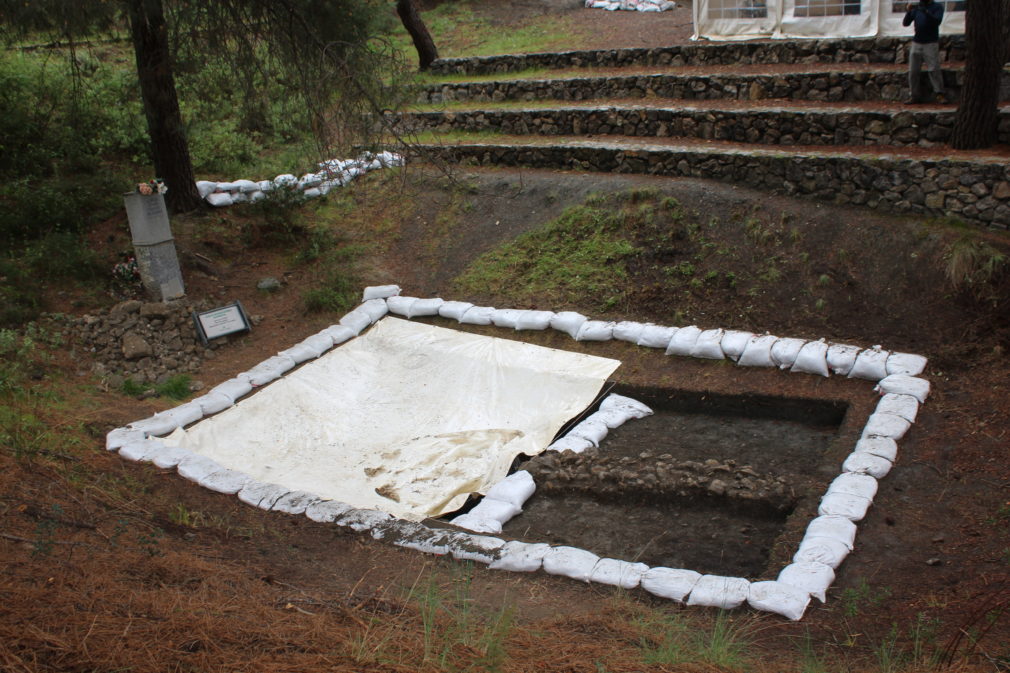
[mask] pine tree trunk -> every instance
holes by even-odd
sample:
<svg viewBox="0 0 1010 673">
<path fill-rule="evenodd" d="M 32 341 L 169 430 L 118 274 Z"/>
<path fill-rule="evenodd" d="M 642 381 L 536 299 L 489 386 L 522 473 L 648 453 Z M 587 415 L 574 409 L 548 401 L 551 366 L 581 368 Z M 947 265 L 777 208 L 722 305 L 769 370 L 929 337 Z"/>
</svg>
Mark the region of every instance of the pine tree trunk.
<svg viewBox="0 0 1010 673">
<path fill-rule="evenodd" d="M 143 102 L 154 158 L 156 175 L 163 179 L 168 189 L 165 200 L 173 212 L 185 212 L 201 207 L 202 202 L 196 188 L 193 169 L 178 101 L 171 64 L 167 28 L 161 0 L 129 0 L 130 26 Z"/>
<path fill-rule="evenodd" d="M 963 87 L 950 143 L 954 149 L 974 149 L 988 147 L 996 143 L 997 137 L 998 97 L 1001 73 L 1006 54 L 1002 36 L 1006 3 L 1002 0 L 972 0 L 966 10 L 966 62 Z"/>
<path fill-rule="evenodd" d="M 401 21 L 411 37 L 418 53 L 420 70 L 427 70 L 433 61 L 438 58 L 437 49 L 425 25 L 418 12 L 413 0 L 397 0 L 396 9 Z"/>
</svg>

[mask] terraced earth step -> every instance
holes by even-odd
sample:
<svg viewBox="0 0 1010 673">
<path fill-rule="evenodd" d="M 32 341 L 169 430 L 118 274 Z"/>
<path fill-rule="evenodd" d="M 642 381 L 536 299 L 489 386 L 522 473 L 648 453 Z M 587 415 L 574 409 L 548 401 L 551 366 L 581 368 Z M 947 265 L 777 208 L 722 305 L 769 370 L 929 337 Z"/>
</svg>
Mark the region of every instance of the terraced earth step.
<svg viewBox="0 0 1010 673">
<path fill-rule="evenodd" d="M 1010 228 L 1010 148 L 1003 146 L 991 150 L 958 152 L 943 148 L 930 149 L 869 147 L 828 149 L 810 146 L 771 150 L 713 141 L 675 141 L 651 138 L 591 139 L 567 137 L 551 138 L 525 136 L 520 138 L 462 138 L 450 144 L 433 142 L 415 144 L 410 150 L 422 159 L 466 164 L 645 174 L 714 179 L 837 204 L 853 204 L 900 214 L 919 214 L 925 217 L 955 217 L 967 222 L 1002 229 Z"/>
<path fill-rule="evenodd" d="M 601 50 L 585 50 L 551 53 L 516 54 L 436 60 L 430 67 L 431 75 L 464 75 L 469 76 L 522 71 L 534 69 L 561 69 L 591 67 L 601 68 L 639 66 L 697 66 L 798 63 L 859 63 L 870 64 L 907 62 L 908 39 L 900 37 L 876 37 L 872 38 L 704 43 L 663 47 Z M 941 36 L 940 44 L 941 60 L 947 62 L 964 61 L 964 36 Z"/>
<path fill-rule="evenodd" d="M 782 99 L 838 102 L 883 101 L 898 102 L 908 97 L 907 65 L 801 64 L 793 65 L 700 68 L 694 67 L 658 72 L 653 68 L 634 68 L 629 72 L 618 69 L 593 69 L 584 73 L 568 70 L 555 73 L 539 71 L 521 79 L 483 79 L 479 81 L 443 81 L 424 85 L 419 92 L 418 103 L 531 101 L 538 100 L 578 101 L 611 98 L 649 98 L 691 100 L 753 100 Z M 945 88 L 952 99 L 956 99 L 963 85 L 964 65 L 957 63 L 944 65 Z M 1002 99 L 1010 101 L 1010 72 L 1006 72 L 1001 90 Z"/>
<path fill-rule="evenodd" d="M 894 106 L 869 109 L 856 106 L 783 104 L 772 106 L 721 102 L 717 105 L 686 105 L 675 107 L 661 107 L 626 104 L 602 107 L 598 105 L 570 105 L 562 107 L 531 107 L 519 109 L 468 109 L 407 113 L 387 117 L 390 124 L 404 133 L 432 132 L 445 133 L 495 133 L 520 136 L 612 136 L 662 138 L 694 138 L 764 145 L 934 147 L 947 141 L 953 127 L 956 112 L 952 106 Z M 1000 110 L 999 143 L 1010 143 L 1010 107 Z"/>
</svg>

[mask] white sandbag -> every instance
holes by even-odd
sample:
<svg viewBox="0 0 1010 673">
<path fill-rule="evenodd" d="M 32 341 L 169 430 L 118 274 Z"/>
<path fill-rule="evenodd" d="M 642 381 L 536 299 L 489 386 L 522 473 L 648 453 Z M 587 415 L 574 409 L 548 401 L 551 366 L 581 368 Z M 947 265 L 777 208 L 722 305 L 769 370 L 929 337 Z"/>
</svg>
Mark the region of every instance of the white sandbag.
<svg viewBox="0 0 1010 673">
<path fill-rule="evenodd" d="M 498 558 L 501 548 L 505 545 L 505 541 L 499 538 L 482 535 L 468 535 L 462 534 L 453 541 L 451 552 L 453 558 L 460 561 L 471 561 L 488 565 Z"/>
<path fill-rule="evenodd" d="M 851 550 L 854 546 L 854 542 L 857 530 L 857 525 L 847 518 L 839 516 L 818 516 L 810 521 L 804 534 L 808 537 L 821 537 L 833 539 L 843 542 Z"/>
<path fill-rule="evenodd" d="M 639 419 L 644 418 L 653 414 L 653 410 L 643 403 L 632 398 L 614 393 L 612 393 L 600 403 L 600 410 L 619 410 L 628 414 L 633 418 Z"/>
<path fill-rule="evenodd" d="M 687 600 L 687 605 L 696 606 L 718 607 L 724 609 L 731 609 L 740 605 L 747 599 L 750 584 L 746 579 L 713 575 L 702 575 L 692 590 Z"/>
<path fill-rule="evenodd" d="M 468 512 L 474 517 L 499 521 L 503 524 L 509 521 L 516 515 L 521 512 L 521 508 L 512 503 L 493 499 L 483 498 L 479 503 Z"/>
<path fill-rule="evenodd" d="M 900 374 L 912 376 L 917 376 L 923 372 L 927 363 L 927 358 L 921 355 L 906 353 L 900 353 L 892 352 L 888 358 L 886 364 L 886 373 L 889 375 L 896 374 Z"/>
<path fill-rule="evenodd" d="M 387 308 L 390 313 L 404 317 L 408 317 L 409 311 L 413 303 L 417 301 L 417 297 L 397 296 L 391 296 L 386 299 Z"/>
<path fill-rule="evenodd" d="M 759 336 L 755 335 L 748 342 L 737 363 L 742 366 L 774 367 L 776 363 L 772 360 L 771 353 L 772 347 L 779 338 L 771 335 L 765 335 Z"/>
<path fill-rule="evenodd" d="M 225 207 L 232 206 L 234 202 L 232 195 L 227 192 L 215 192 L 206 196 L 205 199 L 208 204 L 215 207 Z"/>
<path fill-rule="evenodd" d="M 844 493 L 829 493 L 823 497 L 818 508 L 818 514 L 823 515 L 834 515 L 843 516 L 853 521 L 859 521 L 864 518 L 870 505 L 871 501 L 863 497 Z M 869 476 L 867 475 L 857 475 L 850 472 L 842 476 Z"/>
<path fill-rule="evenodd" d="M 142 430 L 125 427 L 120 427 L 109 432 L 106 437 L 106 449 L 110 451 L 115 451 L 130 442 L 146 438 L 147 433 Z"/>
<path fill-rule="evenodd" d="M 299 189 L 306 190 L 320 185 L 325 178 L 325 176 L 317 173 L 307 173 L 299 178 L 297 185 Z"/>
<path fill-rule="evenodd" d="M 233 182 L 233 186 L 243 193 L 251 193 L 259 190 L 258 182 L 246 179 L 241 179 Z"/>
<path fill-rule="evenodd" d="M 290 187 L 298 184 L 298 178 L 292 174 L 282 174 L 275 177 L 273 181 L 275 187 Z"/>
<path fill-rule="evenodd" d="M 348 328 L 356 335 L 360 334 L 364 330 L 370 326 L 372 322 L 368 312 L 359 307 L 346 314 L 339 319 L 339 324 Z"/>
<path fill-rule="evenodd" d="M 808 535 L 804 537 L 792 561 L 798 563 L 819 563 L 836 569 L 851 551 L 842 541 L 830 538 L 813 537 Z"/>
<path fill-rule="evenodd" d="M 356 309 L 366 313 L 373 324 L 389 313 L 388 305 L 386 301 L 382 299 L 372 299 L 363 301 Z"/>
<path fill-rule="evenodd" d="M 215 472 L 221 471 L 225 468 L 211 458 L 197 454 L 192 454 L 179 462 L 177 466 L 177 470 L 180 476 L 194 482 L 198 482 L 202 479 Z"/>
<path fill-rule="evenodd" d="M 248 202 L 250 198 L 248 193 L 239 191 L 231 192 L 232 201 L 232 205 L 242 204 Z"/>
<path fill-rule="evenodd" d="M 466 311 L 461 317 L 459 321 L 461 324 L 488 325 L 492 324 L 492 318 L 496 310 L 494 307 L 479 307 L 476 306 Z"/>
<path fill-rule="evenodd" d="M 205 198 L 216 191 L 218 183 L 210 181 L 196 181 L 196 188 L 201 198 Z"/>
<path fill-rule="evenodd" d="M 593 320 L 587 320 L 580 328 L 575 338 L 579 341 L 607 341 L 612 339 L 614 323 L 612 322 Z"/>
<path fill-rule="evenodd" d="M 689 354 L 693 357 L 699 358 L 720 360 L 725 358 L 721 345 L 722 340 L 724 336 L 724 330 L 720 328 L 702 331 L 699 335 Z"/>
<path fill-rule="evenodd" d="M 567 546 L 558 546 L 550 549 L 543 557 L 543 568 L 548 574 L 565 576 L 581 581 L 588 582 L 595 566 L 600 559 L 597 555 L 585 550 Z"/>
<path fill-rule="evenodd" d="M 400 285 L 369 285 L 362 293 L 362 301 L 367 301 L 371 299 L 386 299 L 400 295 Z"/>
<path fill-rule="evenodd" d="M 906 375 L 894 374 L 881 379 L 875 389 L 884 394 L 889 393 L 910 395 L 917 399 L 920 403 L 924 403 L 929 394 L 930 389 L 930 385 L 928 381 L 923 379 Z"/>
<path fill-rule="evenodd" d="M 600 560 L 592 570 L 589 581 L 629 589 L 633 589 L 639 586 L 642 576 L 649 570 L 649 566 L 643 563 L 637 563 L 607 558 Z"/>
<path fill-rule="evenodd" d="M 296 365 L 309 360 L 317 358 L 321 352 L 303 343 L 299 343 L 289 348 L 279 352 L 278 356 L 291 359 Z"/>
<path fill-rule="evenodd" d="M 693 325 L 678 329 L 669 342 L 665 352 L 668 355 L 689 356 L 697 341 L 701 333 L 701 329 Z"/>
<path fill-rule="evenodd" d="M 273 190 L 275 186 L 273 182 L 269 180 L 262 180 L 257 182 L 257 186 L 259 191 L 264 192 L 269 192 Z"/>
<path fill-rule="evenodd" d="M 826 358 L 829 369 L 836 374 L 844 376 L 848 375 L 855 363 L 857 356 L 860 351 L 860 347 L 851 345 L 831 343 L 829 345 Z"/>
<path fill-rule="evenodd" d="M 895 462 L 897 453 L 897 444 L 893 439 L 885 437 L 869 437 L 858 440 L 854 451 L 859 452 L 864 452 L 884 458 L 892 463 Z"/>
<path fill-rule="evenodd" d="M 119 455 L 128 460 L 135 462 L 150 462 L 154 456 L 165 449 L 164 443 L 158 439 L 145 439 L 141 438 L 127 443 L 119 449 Z"/>
<path fill-rule="evenodd" d="M 457 301 L 445 301 L 439 308 L 439 317 L 461 321 L 463 314 L 468 310 L 473 307 L 473 303 Z"/>
<path fill-rule="evenodd" d="M 679 602 L 683 602 L 686 596 L 690 593 L 701 577 L 700 573 L 691 570 L 654 567 L 645 572 L 640 581 L 641 588 L 656 596 Z"/>
<path fill-rule="evenodd" d="M 489 489 L 485 495 L 485 499 L 497 500 L 509 503 L 521 509 L 528 498 L 532 496 L 536 489 L 534 479 L 527 470 L 519 470 L 503 479 Z"/>
<path fill-rule="evenodd" d="M 889 472 L 893 464 L 884 458 L 871 454 L 863 452 L 852 452 L 844 461 L 842 465 L 843 472 L 866 474 L 878 479 L 885 477 Z"/>
<path fill-rule="evenodd" d="M 288 371 L 294 368 L 297 364 L 293 358 L 288 355 L 282 353 L 271 357 L 261 362 L 249 370 L 238 375 L 238 378 L 245 379 L 253 386 L 262 386 L 279 378 Z"/>
<path fill-rule="evenodd" d="M 888 413 L 877 412 L 870 415 L 863 430 L 862 437 L 864 438 L 878 436 L 887 437 L 897 440 L 901 439 L 911 426 L 910 422 L 903 417 Z"/>
<path fill-rule="evenodd" d="M 211 389 L 208 394 L 220 394 L 230 399 L 233 403 L 245 395 L 252 391 L 253 385 L 247 378 L 239 377 L 227 380 Z"/>
<path fill-rule="evenodd" d="M 350 505 L 338 501 L 317 499 L 305 507 L 304 514 L 311 520 L 320 523 L 331 523 L 335 521 L 342 515 L 352 509 Z"/>
<path fill-rule="evenodd" d="M 611 409 L 601 409 L 588 416 L 586 420 L 602 423 L 609 429 L 613 429 L 622 425 L 633 417 L 625 410 L 613 408 Z"/>
<path fill-rule="evenodd" d="M 902 395 L 890 393 L 882 396 L 876 408 L 875 413 L 887 413 L 899 416 L 912 423 L 916 421 L 919 404 L 915 398 L 909 395 Z"/>
<path fill-rule="evenodd" d="M 852 378 L 858 378 L 877 381 L 887 376 L 886 363 L 889 355 L 888 351 L 881 350 L 879 345 L 860 352 L 848 376 Z"/>
<path fill-rule="evenodd" d="M 876 479 L 865 475 L 849 474 L 841 474 L 832 481 L 827 490 L 828 495 L 834 493 L 855 495 L 872 501 L 877 492 L 879 485 Z"/>
<path fill-rule="evenodd" d="M 377 286 L 369 286 L 363 289 L 362 302 L 377 299 L 386 299 L 399 295 L 401 291 L 400 285 L 392 284 Z"/>
<path fill-rule="evenodd" d="M 408 311 L 408 318 L 435 316 L 439 315 L 439 310 L 444 301 L 442 298 L 418 298 L 410 307 Z"/>
<path fill-rule="evenodd" d="M 184 460 L 196 454 L 182 447 L 170 446 L 166 446 L 164 450 L 156 454 L 151 457 L 151 462 L 156 466 L 163 469 L 175 468 Z"/>
<path fill-rule="evenodd" d="M 737 362 L 744 352 L 751 339 L 755 338 L 755 334 L 745 331 L 727 330 L 723 335 L 720 345 L 723 352 L 726 357 Z"/>
<path fill-rule="evenodd" d="M 779 614 L 793 621 L 801 619 L 810 601 L 810 595 L 807 591 L 776 581 L 759 581 L 750 585 L 747 601 L 750 606 L 755 609 Z"/>
<path fill-rule="evenodd" d="M 526 543 L 519 541 L 507 541 L 500 550 L 498 559 L 489 564 L 489 568 L 494 569 L 518 572 L 535 572 L 541 568 L 544 556 L 551 550 L 550 545 L 545 543 Z"/>
<path fill-rule="evenodd" d="M 485 533 L 498 534 L 502 532 L 502 522 L 494 519 L 489 519 L 476 516 L 471 513 L 467 513 L 449 520 L 454 525 L 478 533 Z"/>
<path fill-rule="evenodd" d="M 771 349 L 771 356 L 774 363 L 781 369 L 790 369 L 794 364 L 802 347 L 806 344 L 806 340 L 795 338 L 779 338 L 773 345 Z"/>
<path fill-rule="evenodd" d="M 647 324 L 642 329 L 636 345 L 646 347 L 666 349 L 679 328 L 673 327 Z"/>
<path fill-rule="evenodd" d="M 258 190 L 252 192 L 248 195 L 250 203 L 255 203 L 265 198 L 265 192 Z"/>
<path fill-rule="evenodd" d="M 604 422 L 587 419 L 582 421 L 569 431 L 568 436 L 579 438 L 583 438 L 591 442 L 593 445 L 598 447 L 601 441 L 607 436 L 609 429 Z"/>
<path fill-rule="evenodd" d="M 555 313 L 550 322 L 551 328 L 566 333 L 574 339 L 577 337 L 579 330 L 585 322 L 589 319 L 580 313 L 569 311 Z"/>
<path fill-rule="evenodd" d="M 341 526 L 350 528 L 357 532 L 369 531 L 381 525 L 392 521 L 395 517 L 388 513 L 373 509 L 361 509 L 348 507 L 348 509 L 337 517 L 334 522 Z"/>
<path fill-rule="evenodd" d="M 238 493 L 239 500 L 254 507 L 269 511 L 279 499 L 290 492 L 288 488 L 277 484 L 261 482 L 253 480 L 249 480 Z"/>
<path fill-rule="evenodd" d="M 318 333 L 308 337 L 298 344 L 305 348 L 310 349 L 314 357 L 318 357 L 333 347 L 333 340 L 329 335 L 322 333 Z"/>
<path fill-rule="evenodd" d="M 550 311 L 530 310 L 526 310 L 521 312 L 516 321 L 515 330 L 546 330 L 551 324 L 554 313 Z"/>
<path fill-rule="evenodd" d="M 794 363 L 791 368 L 791 372 L 800 372 L 818 375 L 826 377 L 830 376 L 827 361 L 827 356 L 828 346 L 823 339 L 818 341 L 811 341 L 804 344 L 797 355 Z"/>
<path fill-rule="evenodd" d="M 826 602 L 826 592 L 835 579 L 835 572 L 831 566 L 818 562 L 800 562 L 788 565 L 779 573 L 777 581 L 783 584 L 797 588 L 816 598 L 822 602 Z"/>
<path fill-rule="evenodd" d="M 321 331 L 319 334 L 324 335 L 332 340 L 334 345 L 338 345 L 356 336 L 356 333 L 352 330 L 342 325 L 333 325 Z"/>
<path fill-rule="evenodd" d="M 238 186 L 233 182 L 218 182 L 217 189 L 222 192 L 235 192 L 239 191 Z"/>
<path fill-rule="evenodd" d="M 223 469 L 204 476 L 197 481 L 198 485 L 213 491 L 225 494 L 234 494 L 239 492 L 251 479 L 247 474 L 237 471 L 228 469 Z"/>
<path fill-rule="evenodd" d="M 551 443 L 546 450 L 559 452 L 568 451 L 575 453 L 581 453 L 595 446 L 590 440 L 580 437 L 576 437 L 567 435 Z"/>
<path fill-rule="evenodd" d="M 127 428 L 143 431 L 149 435 L 159 436 L 167 435 L 179 427 L 183 427 L 202 418 L 203 413 L 199 405 L 191 402 L 165 411 L 159 412 L 149 418 L 130 423 Z"/>
<path fill-rule="evenodd" d="M 492 323 L 499 327 L 514 329 L 517 321 L 522 311 L 517 309 L 496 309 L 491 316 Z"/>
<path fill-rule="evenodd" d="M 300 515 L 304 513 L 309 506 L 321 501 L 320 496 L 304 491 L 295 490 L 284 495 L 275 502 L 270 509 L 273 511 L 277 511 L 295 515 Z"/>
<path fill-rule="evenodd" d="M 614 324 L 612 335 L 614 339 L 628 342 L 638 344 L 642 332 L 647 325 L 643 323 L 631 321 L 621 321 Z"/>
<path fill-rule="evenodd" d="M 429 554 L 446 555 L 450 553 L 457 537 L 467 535 L 466 533 L 444 529 L 426 529 L 414 535 L 393 541 L 395 545 Z"/>
</svg>

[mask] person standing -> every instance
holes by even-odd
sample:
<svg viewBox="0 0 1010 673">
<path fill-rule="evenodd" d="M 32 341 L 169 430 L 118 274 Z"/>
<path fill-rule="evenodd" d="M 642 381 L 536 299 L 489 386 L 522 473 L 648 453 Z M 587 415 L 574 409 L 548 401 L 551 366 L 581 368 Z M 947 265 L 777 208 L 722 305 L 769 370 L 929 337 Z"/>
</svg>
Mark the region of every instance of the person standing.
<svg viewBox="0 0 1010 673">
<path fill-rule="evenodd" d="M 919 0 L 918 4 L 909 3 L 903 21 L 903 26 L 908 26 L 914 23 L 914 35 L 909 54 L 909 79 L 910 97 L 907 102 L 912 105 L 923 102 L 921 88 L 920 70 L 924 61 L 935 97 L 935 101 L 939 103 L 947 102 L 943 90 L 943 81 L 939 58 L 939 29 L 944 13 L 944 4 L 935 0 Z"/>
</svg>

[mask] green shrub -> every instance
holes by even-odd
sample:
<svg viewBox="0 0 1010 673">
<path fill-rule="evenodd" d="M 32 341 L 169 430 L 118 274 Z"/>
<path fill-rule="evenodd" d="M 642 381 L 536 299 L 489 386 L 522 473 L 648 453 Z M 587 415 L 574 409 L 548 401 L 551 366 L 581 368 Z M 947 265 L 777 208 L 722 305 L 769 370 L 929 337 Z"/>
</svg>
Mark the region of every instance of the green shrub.
<svg viewBox="0 0 1010 673">
<path fill-rule="evenodd" d="M 156 385 L 155 390 L 158 395 L 168 397 L 174 400 L 182 400 L 188 397 L 191 393 L 190 387 L 191 377 L 186 374 L 180 374 L 170 378 L 163 383 Z"/>
</svg>

